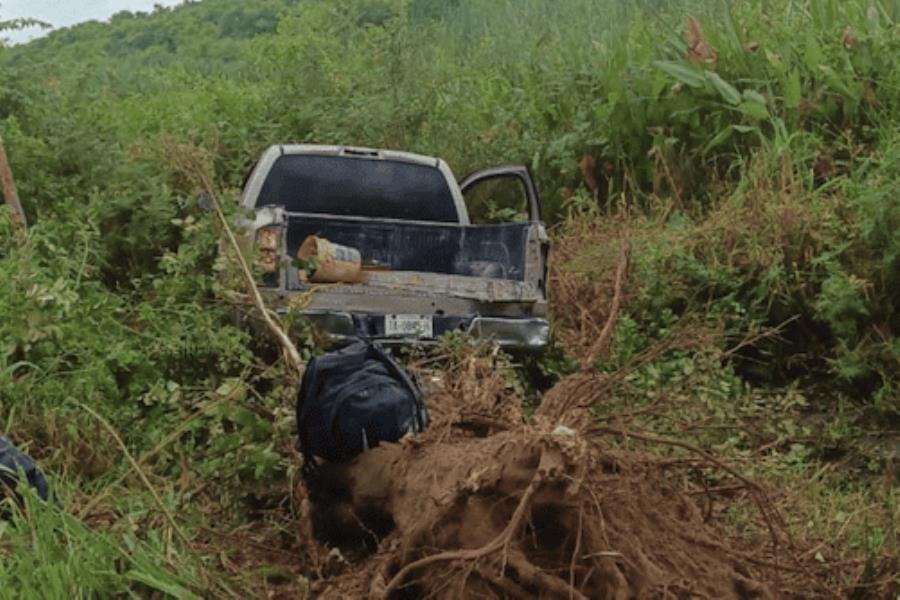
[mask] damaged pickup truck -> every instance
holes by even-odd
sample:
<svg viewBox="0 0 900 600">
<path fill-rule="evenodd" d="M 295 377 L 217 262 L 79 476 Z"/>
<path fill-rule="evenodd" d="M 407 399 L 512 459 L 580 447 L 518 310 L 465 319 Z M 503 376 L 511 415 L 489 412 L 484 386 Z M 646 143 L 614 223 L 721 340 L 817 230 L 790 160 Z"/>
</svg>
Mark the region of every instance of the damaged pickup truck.
<svg viewBox="0 0 900 600">
<path fill-rule="evenodd" d="M 426 344 L 451 331 L 464 331 L 479 339 L 491 339 L 510 350 L 539 351 L 548 344 L 549 326 L 546 318 L 548 238 L 540 217 L 539 197 L 528 169 L 517 164 L 480 170 L 458 182 L 444 160 L 405 152 L 320 145 L 281 145 L 268 148 L 247 179 L 240 204 L 253 214 L 241 224 L 249 238 L 256 243 L 265 276 L 261 290 L 272 308 L 281 313 L 294 306 L 337 343 L 360 339 L 392 344 Z M 309 279 L 304 266 L 297 261 L 298 251 L 311 236 L 358 252 L 358 278 L 320 286 Z"/>
</svg>

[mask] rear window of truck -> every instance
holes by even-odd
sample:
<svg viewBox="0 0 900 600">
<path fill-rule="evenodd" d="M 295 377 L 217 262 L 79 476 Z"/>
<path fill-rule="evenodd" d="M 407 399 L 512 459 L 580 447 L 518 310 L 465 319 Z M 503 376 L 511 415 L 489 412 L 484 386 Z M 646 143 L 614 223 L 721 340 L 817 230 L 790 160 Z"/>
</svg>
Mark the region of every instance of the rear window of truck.
<svg viewBox="0 0 900 600">
<path fill-rule="evenodd" d="M 437 167 L 380 159 L 334 156 L 323 156 L 298 154 L 280 156 L 269 172 L 257 201 L 257 207 L 268 205 L 283 205 L 288 211 L 322 214 L 458 223 L 459 219 L 451 190 L 444 175 Z"/>
</svg>

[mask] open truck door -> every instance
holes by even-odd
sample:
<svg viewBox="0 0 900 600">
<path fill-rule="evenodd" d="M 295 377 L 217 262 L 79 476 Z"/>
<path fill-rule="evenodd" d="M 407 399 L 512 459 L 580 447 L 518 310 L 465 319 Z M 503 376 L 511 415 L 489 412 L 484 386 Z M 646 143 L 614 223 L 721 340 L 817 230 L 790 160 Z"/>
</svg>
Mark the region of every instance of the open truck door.
<svg viewBox="0 0 900 600">
<path fill-rule="evenodd" d="M 535 184 L 528 168 L 523 165 L 503 165 L 482 169 L 468 175 L 459 184 L 467 205 L 471 222 L 476 223 L 512 221 L 521 221 L 540 222 L 541 218 L 540 203 Z"/>
<path fill-rule="evenodd" d="M 536 186 L 528 168 L 523 165 L 502 165 L 482 169 L 468 175 L 459 183 L 469 214 L 470 222 L 474 225 L 492 225 L 496 227 L 513 227 L 525 225 L 527 229 L 525 279 L 539 291 L 545 303 L 547 299 L 549 271 L 549 238 L 541 218 L 541 208 Z"/>
</svg>

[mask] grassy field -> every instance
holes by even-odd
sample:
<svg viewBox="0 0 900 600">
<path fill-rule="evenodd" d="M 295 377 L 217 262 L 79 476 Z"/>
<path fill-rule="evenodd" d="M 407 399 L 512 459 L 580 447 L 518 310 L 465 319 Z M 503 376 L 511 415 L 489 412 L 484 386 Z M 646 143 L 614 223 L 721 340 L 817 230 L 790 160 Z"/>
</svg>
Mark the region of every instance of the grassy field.
<svg viewBox="0 0 900 600">
<path fill-rule="evenodd" d="M 537 176 L 555 241 L 552 304 L 556 345 L 515 384 L 532 399 L 586 358 L 585 346 L 604 321 L 620 239 L 631 243 L 633 260 L 624 309 L 609 353 L 592 366 L 602 372 L 627 374 L 595 415 L 603 422 L 630 412 L 629 426 L 703 446 L 780 489 L 798 539 L 823 539 L 822 561 L 859 561 L 844 593 L 887 594 L 897 565 L 896 435 L 900 406 L 897 300 L 900 296 L 900 35 L 897 0 L 616 1 L 612 0 L 356 0 L 339 3 L 314 0 L 206 0 L 145 15 L 118 14 L 110 24 L 87 23 L 20 47 L 0 48 L 0 129 L 32 227 L 21 241 L 4 217 L 0 226 L 0 430 L 31 451 L 51 477 L 64 509 L 35 503 L 0 524 L 0 596 L 98 597 L 159 592 L 176 597 L 256 594 L 286 582 L 302 588 L 305 567 L 291 557 L 294 383 L 271 344 L 233 326 L 216 256 L 217 224 L 195 206 L 196 182 L 183 170 L 184 155 L 196 156 L 227 198 L 234 197 L 259 151 L 272 142 L 293 141 L 399 148 L 444 156 L 458 175 L 488 163 L 525 162 Z M 737 504 L 728 518 L 738 534 L 753 525 Z M 319 351 L 308 334 L 301 335 L 305 357 Z M 283 557 L 261 549 L 287 547 Z"/>
</svg>

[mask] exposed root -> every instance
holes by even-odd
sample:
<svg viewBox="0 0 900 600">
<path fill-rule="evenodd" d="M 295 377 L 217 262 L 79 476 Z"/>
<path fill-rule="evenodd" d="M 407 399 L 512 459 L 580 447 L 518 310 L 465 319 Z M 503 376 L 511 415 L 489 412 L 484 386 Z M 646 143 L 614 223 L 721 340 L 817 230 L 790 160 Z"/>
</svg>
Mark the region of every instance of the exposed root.
<svg viewBox="0 0 900 600">
<path fill-rule="evenodd" d="M 346 490 L 345 507 L 329 507 L 338 512 L 362 516 L 377 510 L 390 515 L 393 529 L 382 532 L 378 549 L 361 561 L 343 570 L 332 558 L 313 591 L 321 598 L 563 598 L 701 597 L 718 598 L 834 597 L 833 573 L 796 550 L 778 510 L 764 488 L 721 459 L 693 446 L 615 427 L 600 427 L 592 420 L 571 418 L 594 392 L 597 379 L 576 373 L 563 390 L 575 391 L 564 403 L 560 391 L 548 395 L 571 407 L 570 413 L 557 413 L 559 406 L 542 407 L 528 423 L 507 404 L 507 394 L 487 380 L 489 393 L 447 396 L 447 390 L 470 385 L 457 379 L 446 380 L 431 398 L 436 417 L 431 429 L 400 444 L 381 446 L 335 469 Z M 752 541 L 732 538 L 716 527 L 707 503 L 714 490 L 687 483 L 679 474 L 680 469 L 714 468 L 726 477 L 722 489 L 752 498 L 769 533 Z M 692 454 L 690 460 L 670 460 L 639 451 L 615 449 L 611 440 L 671 445 Z M 467 405 L 483 417 L 490 416 L 495 426 L 476 432 L 467 416 Z M 459 374 L 480 373 L 480 358 L 459 367 Z"/>
<path fill-rule="evenodd" d="M 728 598 L 772 596 L 757 565 L 741 563 L 734 553 L 721 552 L 694 501 L 674 489 L 652 469 L 604 445 L 601 439 L 542 422 L 481 438 L 449 437 L 433 431 L 401 445 L 383 446 L 362 456 L 346 472 L 355 507 L 363 513 L 368 502 L 389 508 L 397 528 L 382 541 L 379 551 L 363 565 L 329 582 L 322 597 L 367 595 L 373 598 L 479 596 L 501 598 L 611 598 L 661 594 L 682 589 L 693 595 Z M 372 478 L 373 470 L 380 470 L 376 483 Z M 738 590 L 757 590 L 748 595 Z"/>
</svg>

